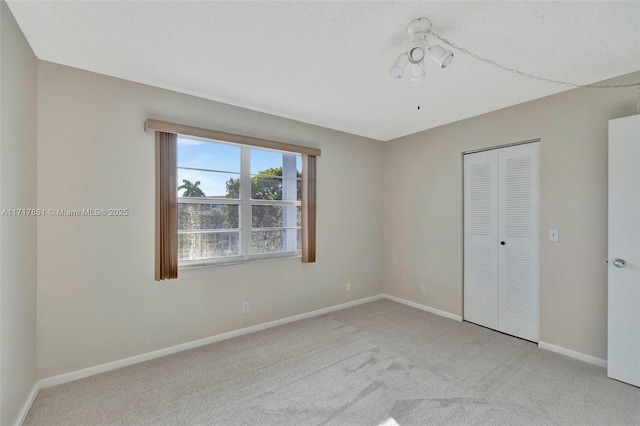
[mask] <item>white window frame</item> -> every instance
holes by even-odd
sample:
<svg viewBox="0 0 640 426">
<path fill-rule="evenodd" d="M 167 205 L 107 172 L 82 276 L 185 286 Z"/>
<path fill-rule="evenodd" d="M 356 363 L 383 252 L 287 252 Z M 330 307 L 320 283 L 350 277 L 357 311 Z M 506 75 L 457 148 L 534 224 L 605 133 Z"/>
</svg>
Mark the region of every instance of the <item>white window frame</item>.
<svg viewBox="0 0 640 426">
<path fill-rule="evenodd" d="M 301 157 L 300 153 L 284 151 L 234 143 L 220 140 L 214 140 L 184 135 L 178 135 L 178 145 L 181 138 L 192 139 L 199 139 L 205 142 L 240 147 L 240 180 L 239 199 L 233 199 L 222 197 L 177 197 L 177 204 L 222 204 L 239 206 L 239 228 L 228 228 L 211 230 L 191 231 L 178 231 L 178 235 L 193 233 L 218 233 L 239 232 L 239 255 L 193 260 L 178 260 L 178 268 L 184 268 L 213 265 L 221 265 L 242 263 L 259 260 L 283 258 L 300 258 L 303 250 L 297 249 L 297 232 L 302 232 L 301 226 L 287 226 L 268 228 L 252 228 L 252 206 L 260 205 L 277 206 L 291 206 L 302 207 L 302 201 L 297 199 L 297 184 L 301 179 L 297 177 L 297 160 L 293 162 L 296 175 L 296 200 L 267 200 L 251 199 L 251 178 L 255 175 L 251 175 L 251 150 L 270 151 L 294 157 Z M 296 250 L 273 253 L 251 254 L 252 231 L 283 230 L 296 229 Z M 209 172 L 238 173 L 212 169 L 184 168 L 177 165 L 177 169 L 193 169 Z M 283 187 L 285 180 L 285 161 L 283 161 Z"/>
</svg>

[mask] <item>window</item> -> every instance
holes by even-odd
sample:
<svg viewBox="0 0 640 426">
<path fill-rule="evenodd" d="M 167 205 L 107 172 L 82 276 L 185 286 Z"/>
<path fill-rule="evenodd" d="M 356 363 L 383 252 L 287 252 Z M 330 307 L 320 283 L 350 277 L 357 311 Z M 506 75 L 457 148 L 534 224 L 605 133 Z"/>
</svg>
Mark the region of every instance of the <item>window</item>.
<svg viewBox="0 0 640 426">
<path fill-rule="evenodd" d="M 302 263 L 316 263 L 316 165 L 321 149 L 262 139 L 151 119 L 146 119 L 145 130 L 155 130 L 156 184 L 155 253 L 155 280 L 177 279 L 179 265 L 235 262 L 266 257 L 290 256 L 300 254 Z"/>
<path fill-rule="evenodd" d="M 302 243 L 301 232 L 302 210 L 301 190 L 302 158 L 300 154 L 258 148 L 250 146 L 178 136 L 177 141 L 177 184 L 178 260 L 180 265 L 243 261 L 248 259 L 300 255 Z"/>
</svg>

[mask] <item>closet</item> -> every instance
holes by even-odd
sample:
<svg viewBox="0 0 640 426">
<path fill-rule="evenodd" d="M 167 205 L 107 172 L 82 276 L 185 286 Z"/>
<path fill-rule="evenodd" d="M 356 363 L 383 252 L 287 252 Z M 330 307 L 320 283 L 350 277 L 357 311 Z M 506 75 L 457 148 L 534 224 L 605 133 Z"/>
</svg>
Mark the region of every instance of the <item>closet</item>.
<svg viewBox="0 0 640 426">
<path fill-rule="evenodd" d="M 539 143 L 538 141 L 464 154 L 464 320 L 532 341 L 537 342 L 539 337 Z"/>
</svg>

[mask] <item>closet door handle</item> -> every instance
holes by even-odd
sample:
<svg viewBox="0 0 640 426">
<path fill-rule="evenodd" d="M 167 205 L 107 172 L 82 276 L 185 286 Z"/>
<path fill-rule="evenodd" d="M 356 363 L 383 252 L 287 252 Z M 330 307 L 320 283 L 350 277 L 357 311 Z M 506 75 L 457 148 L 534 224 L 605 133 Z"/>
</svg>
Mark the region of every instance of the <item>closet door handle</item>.
<svg viewBox="0 0 640 426">
<path fill-rule="evenodd" d="M 506 242 L 505 241 L 501 241 L 500 244 L 504 246 L 505 244 L 506 246 Z"/>
</svg>

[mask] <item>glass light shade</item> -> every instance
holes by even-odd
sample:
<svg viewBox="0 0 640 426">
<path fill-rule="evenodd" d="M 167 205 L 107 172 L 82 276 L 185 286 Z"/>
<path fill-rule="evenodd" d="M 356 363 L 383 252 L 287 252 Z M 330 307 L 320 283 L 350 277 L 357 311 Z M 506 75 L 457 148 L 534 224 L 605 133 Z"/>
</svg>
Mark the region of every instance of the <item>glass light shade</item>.
<svg viewBox="0 0 640 426">
<path fill-rule="evenodd" d="M 445 68 L 450 65 L 453 59 L 453 52 L 449 51 L 438 45 L 436 45 L 430 48 L 430 56 L 441 68 Z"/>
<path fill-rule="evenodd" d="M 408 53 L 401 53 L 396 60 L 394 64 L 391 68 L 389 72 L 391 76 L 397 79 L 401 79 L 405 69 L 409 62 Z"/>
<path fill-rule="evenodd" d="M 412 75 L 411 77 L 412 81 L 417 82 L 421 81 L 425 78 L 425 74 L 424 61 L 420 62 L 412 65 Z"/>
<path fill-rule="evenodd" d="M 415 64 L 423 60 L 425 56 L 427 49 L 426 42 L 423 40 L 416 40 L 412 41 L 410 50 L 409 51 L 409 61 Z"/>
</svg>

